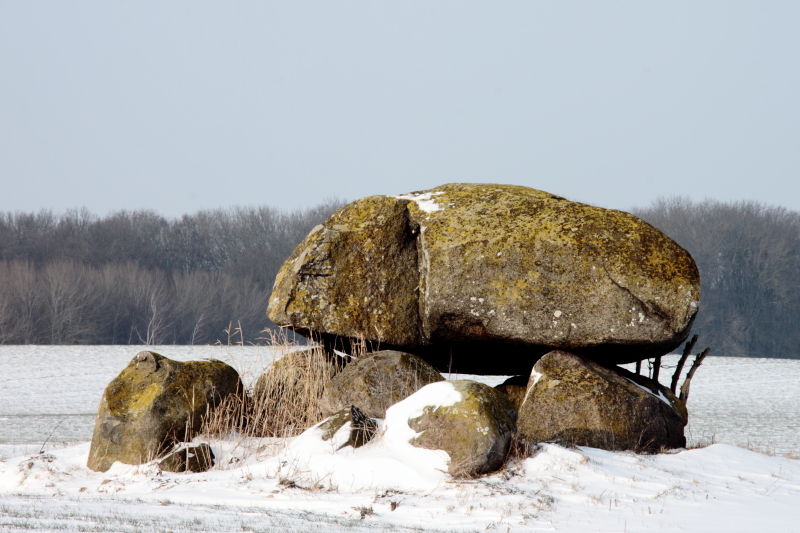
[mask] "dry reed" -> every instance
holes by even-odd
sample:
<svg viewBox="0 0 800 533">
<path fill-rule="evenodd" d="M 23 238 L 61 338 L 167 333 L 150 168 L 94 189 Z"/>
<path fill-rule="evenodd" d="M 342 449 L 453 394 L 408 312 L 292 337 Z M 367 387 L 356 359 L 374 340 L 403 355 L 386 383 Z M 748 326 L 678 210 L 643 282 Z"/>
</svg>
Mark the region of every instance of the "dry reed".
<svg viewBox="0 0 800 533">
<path fill-rule="evenodd" d="M 208 412 L 204 418 L 201 433 L 209 435 L 229 435 L 236 434 L 247 437 L 293 437 L 322 420 L 319 402 L 325 386 L 342 366 L 331 359 L 320 345 L 302 347 L 285 339 L 278 342 L 272 338 L 273 354 L 286 354 L 273 359 L 267 369 L 263 371 L 252 389 L 244 391 L 241 395 L 230 396 L 213 410 Z"/>
</svg>

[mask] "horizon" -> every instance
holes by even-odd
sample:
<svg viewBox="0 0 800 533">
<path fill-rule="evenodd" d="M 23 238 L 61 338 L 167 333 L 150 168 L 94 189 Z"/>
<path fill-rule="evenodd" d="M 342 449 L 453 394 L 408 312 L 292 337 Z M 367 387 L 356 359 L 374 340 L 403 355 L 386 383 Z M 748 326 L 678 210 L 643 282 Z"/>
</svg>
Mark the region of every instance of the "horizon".
<svg viewBox="0 0 800 533">
<path fill-rule="evenodd" d="M 63 216 L 69 213 L 86 211 L 92 218 L 103 219 L 121 213 L 151 212 L 167 220 L 178 220 L 185 216 L 192 216 L 202 212 L 222 210 L 251 209 L 259 209 L 263 208 L 274 209 L 282 213 L 300 212 L 310 210 L 328 203 L 340 202 L 346 205 L 358 200 L 359 198 L 352 199 L 333 196 L 321 199 L 320 201 L 312 204 L 292 206 L 285 206 L 266 204 L 249 203 L 222 205 L 215 207 L 201 207 L 192 211 L 175 214 L 168 214 L 151 207 L 128 208 L 122 207 L 115 210 L 109 210 L 100 213 L 93 211 L 84 205 L 79 207 L 68 207 L 59 210 L 49 207 L 42 207 L 25 211 L 19 210 L 0 210 L 0 215 L 6 214 L 13 215 L 38 215 L 46 211 L 57 217 Z M 710 201 L 723 203 L 728 205 L 754 202 L 767 207 L 780 208 L 800 215 L 800 208 L 792 209 L 785 206 L 752 199 L 722 200 L 712 197 L 707 197 L 700 199 L 691 198 L 687 195 L 676 194 L 668 196 L 661 195 L 653 199 L 648 203 L 633 205 L 626 208 L 608 207 L 566 197 L 567 200 L 586 204 L 601 208 L 612 209 L 627 212 L 635 215 L 635 211 L 644 210 L 654 206 L 659 199 L 682 198 L 687 198 L 695 205 Z M 408 194 L 417 191 L 407 191 Z"/>
</svg>

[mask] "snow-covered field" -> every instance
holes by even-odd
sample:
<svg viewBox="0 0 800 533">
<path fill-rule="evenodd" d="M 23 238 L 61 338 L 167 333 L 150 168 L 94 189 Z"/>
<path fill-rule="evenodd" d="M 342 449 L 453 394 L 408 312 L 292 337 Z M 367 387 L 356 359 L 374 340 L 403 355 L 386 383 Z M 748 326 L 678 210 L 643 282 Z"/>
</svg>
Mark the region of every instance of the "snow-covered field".
<svg viewBox="0 0 800 533">
<path fill-rule="evenodd" d="M 781 456 L 800 453 L 800 361 L 710 358 L 696 374 L 689 402 L 689 440 L 723 443 L 656 456 L 606 452 L 589 448 L 569 449 L 545 443 L 531 458 L 512 463 L 502 471 L 479 480 L 455 482 L 442 472 L 447 461 L 444 452 L 398 448 L 395 440 L 380 437 L 356 451 L 348 447 L 338 452 L 309 435 L 287 442 L 266 439 L 211 441 L 219 465 L 205 474 L 162 474 L 154 464 L 135 467 L 117 464 L 107 473 L 90 472 L 85 466 L 95 411 L 104 386 L 126 365 L 140 347 L 25 347 L 0 347 L 0 485 L 0 531 L 432 531 L 691 531 L 800 531 L 800 461 Z M 230 363 L 242 372 L 248 383 L 275 355 L 263 347 L 157 347 L 166 356 L 181 360 L 214 357 Z M 761 454 L 732 445 L 750 446 L 776 455 Z M 44 453 L 37 453 L 51 431 L 52 435 Z M 487 377 L 485 382 L 496 385 L 503 378 Z"/>
</svg>

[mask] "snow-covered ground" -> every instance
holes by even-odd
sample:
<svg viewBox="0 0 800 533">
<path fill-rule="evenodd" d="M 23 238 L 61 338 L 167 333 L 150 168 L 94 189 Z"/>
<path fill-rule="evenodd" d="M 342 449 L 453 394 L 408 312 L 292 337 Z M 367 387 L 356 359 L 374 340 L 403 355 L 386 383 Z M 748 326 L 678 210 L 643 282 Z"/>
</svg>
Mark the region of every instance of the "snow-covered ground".
<svg viewBox="0 0 800 533">
<path fill-rule="evenodd" d="M 590 448 L 569 449 L 544 443 L 532 458 L 513 463 L 501 472 L 473 481 L 454 481 L 430 465 L 445 462 L 441 452 L 418 450 L 423 458 L 407 456 L 378 439 L 357 450 L 316 447 L 310 455 L 308 442 L 277 443 L 273 441 L 211 442 L 221 466 L 203 474 L 161 474 L 154 464 L 135 467 L 116 463 L 108 473 L 94 473 L 85 467 L 89 443 L 11 459 L 0 464 L 0 531 L 336 531 L 362 530 L 362 524 L 371 530 L 496 531 L 675 531 L 710 532 L 796 531 L 800 496 L 800 461 L 765 455 L 725 444 L 657 456 L 607 452 Z"/>
<path fill-rule="evenodd" d="M 690 398 L 690 440 L 713 439 L 723 444 L 659 455 L 607 452 L 588 448 L 570 449 L 544 443 L 533 456 L 477 481 L 454 481 L 444 474 L 446 455 L 442 451 L 412 450 L 384 434 L 358 450 L 322 444 L 311 432 L 292 441 L 253 439 L 211 440 L 218 466 L 204 474 L 162 474 L 155 465 L 128 466 L 117 463 L 108 473 L 93 473 L 85 467 L 94 415 L 103 387 L 132 359 L 139 347 L 0 347 L 0 442 L 0 531 L 419 531 L 652 531 L 800 531 L 800 461 L 779 454 L 800 452 L 800 361 L 712 358 L 697 372 Z M 165 346 L 156 351 L 179 360 L 213 357 L 234 364 L 249 382 L 275 355 L 265 348 Z M 780 455 L 771 456 L 732 446 L 747 444 Z M 44 440 L 60 421 L 43 453 L 38 453 Z M 486 377 L 485 381 L 494 385 L 502 378 Z"/>
</svg>

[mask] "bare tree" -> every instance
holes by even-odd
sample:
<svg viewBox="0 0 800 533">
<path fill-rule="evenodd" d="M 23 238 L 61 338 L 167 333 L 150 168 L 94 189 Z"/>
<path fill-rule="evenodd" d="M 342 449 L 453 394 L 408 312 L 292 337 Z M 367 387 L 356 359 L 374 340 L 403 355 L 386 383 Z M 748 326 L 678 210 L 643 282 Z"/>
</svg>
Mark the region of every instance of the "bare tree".
<svg viewBox="0 0 800 533">
<path fill-rule="evenodd" d="M 0 344 L 4 344 L 8 343 L 13 339 L 14 317 L 13 310 L 12 293 L 10 285 L 10 264 L 4 261 L 0 263 Z"/>
<path fill-rule="evenodd" d="M 800 357 L 800 213 L 755 202 L 724 203 L 712 200 L 695 203 L 684 197 L 657 200 L 651 207 L 633 212 L 663 231 L 690 252 L 697 262 L 701 277 L 701 306 L 693 327 L 715 348 L 715 353 L 732 356 Z"/>
<path fill-rule="evenodd" d="M 151 211 L 120 211 L 99 219 L 84 209 L 68 211 L 58 216 L 46 210 L 35 213 L 0 213 L 0 343 L 186 343 L 226 341 L 225 329 L 231 324 L 239 325 L 245 342 L 256 342 L 263 328 L 273 326 L 266 318 L 265 310 L 274 279 L 282 263 L 312 228 L 344 203 L 336 199 L 316 207 L 287 213 L 270 207 L 244 207 L 203 211 L 171 221 Z"/>
<path fill-rule="evenodd" d="M 48 331 L 41 331 L 40 340 L 49 344 L 80 344 L 88 342 L 91 338 L 93 331 L 96 294 L 89 285 L 89 271 L 83 266 L 70 261 L 62 261 L 46 265 L 42 270 L 40 284 L 46 308 L 44 320 Z"/>
<path fill-rule="evenodd" d="M 10 275 L 11 289 L 15 322 L 12 331 L 13 342 L 21 344 L 33 344 L 41 342 L 39 333 L 44 314 L 44 302 L 39 288 L 37 272 L 30 263 L 18 261 L 11 264 Z"/>
</svg>

